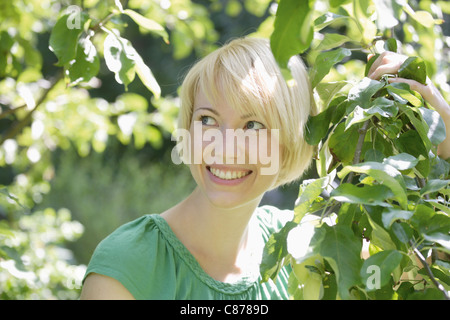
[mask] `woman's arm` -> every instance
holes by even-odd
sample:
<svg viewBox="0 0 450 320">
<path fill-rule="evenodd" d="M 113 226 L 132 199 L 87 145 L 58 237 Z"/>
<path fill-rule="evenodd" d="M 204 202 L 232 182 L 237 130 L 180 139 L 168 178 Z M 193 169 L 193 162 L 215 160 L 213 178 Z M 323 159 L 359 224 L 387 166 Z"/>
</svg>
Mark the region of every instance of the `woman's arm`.
<svg viewBox="0 0 450 320">
<path fill-rule="evenodd" d="M 80 299 L 83 300 L 134 300 L 133 295 L 118 281 L 110 277 L 94 273 L 91 273 L 86 279 L 84 283 Z"/>
<path fill-rule="evenodd" d="M 446 138 L 438 147 L 438 155 L 444 159 L 450 158 L 450 107 L 439 91 L 433 84 L 429 78 L 427 78 L 427 83 L 424 85 L 416 81 L 397 77 L 398 78 L 389 78 L 389 82 L 400 82 L 409 84 L 410 88 L 418 92 L 424 99 L 431 106 L 439 113 L 445 124 L 447 135 L 446 133 Z M 369 71 L 368 76 L 373 79 L 378 79 L 385 74 L 397 74 L 400 67 L 407 57 L 402 55 L 391 52 L 384 52 L 378 57 L 372 65 Z"/>
</svg>

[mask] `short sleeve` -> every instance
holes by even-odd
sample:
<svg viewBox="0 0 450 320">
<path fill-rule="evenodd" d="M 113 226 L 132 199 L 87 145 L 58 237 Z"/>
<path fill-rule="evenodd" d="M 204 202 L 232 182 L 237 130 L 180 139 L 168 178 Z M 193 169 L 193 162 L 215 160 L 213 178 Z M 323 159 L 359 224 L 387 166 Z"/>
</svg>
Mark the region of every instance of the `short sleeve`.
<svg viewBox="0 0 450 320">
<path fill-rule="evenodd" d="M 157 236 L 156 232 L 151 232 L 154 227 L 154 223 L 147 215 L 136 220 L 123 225 L 117 229 L 103 240 L 99 244 L 95 250 L 87 269 L 84 280 L 91 273 L 96 273 L 111 277 L 117 280 L 137 299 L 146 295 L 143 288 L 151 287 L 150 279 L 149 275 L 155 274 L 151 269 L 155 264 L 155 242 L 157 242 Z M 158 288 L 153 289 L 158 290 Z"/>
</svg>

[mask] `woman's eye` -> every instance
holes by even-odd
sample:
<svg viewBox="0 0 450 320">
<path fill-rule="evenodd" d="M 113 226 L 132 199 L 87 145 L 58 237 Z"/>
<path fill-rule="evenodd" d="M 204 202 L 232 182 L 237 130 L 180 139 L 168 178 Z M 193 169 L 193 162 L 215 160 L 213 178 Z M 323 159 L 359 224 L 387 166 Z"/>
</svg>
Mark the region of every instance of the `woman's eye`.
<svg viewBox="0 0 450 320">
<path fill-rule="evenodd" d="M 204 125 L 211 126 L 216 124 L 216 122 L 212 117 L 208 116 L 202 116 L 201 119 L 202 125 Z"/>
<path fill-rule="evenodd" d="M 264 127 L 264 125 L 259 122 L 255 121 L 251 121 L 247 122 L 247 123 L 245 127 L 246 129 L 255 130 L 263 129 Z"/>
</svg>

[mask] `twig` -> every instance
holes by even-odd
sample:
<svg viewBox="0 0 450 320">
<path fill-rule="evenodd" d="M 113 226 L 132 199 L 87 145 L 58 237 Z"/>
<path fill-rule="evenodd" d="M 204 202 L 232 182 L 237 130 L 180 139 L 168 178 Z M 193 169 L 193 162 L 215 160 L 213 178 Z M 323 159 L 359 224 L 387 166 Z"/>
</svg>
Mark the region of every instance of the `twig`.
<svg viewBox="0 0 450 320">
<path fill-rule="evenodd" d="M 425 269 L 432 282 L 437 289 L 442 292 L 446 300 L 450 300 L 450 298 L 442 284 L 439 283 L 435 278 L 426 260 L 419 250 L 415 247 L 412 241 L 413 240 L 409 240 L 409 243 L 413 249 L 414 252 L 416 256 L 420 261 Z"/>
<path fill-rule="evenodd" d="M 417 181 L 419 185 L 419 186 L 421 189 L 425 187 L 426 183 L 425 179 L 423 178 L 417 177 Z M 424 195 L 425 199 L 429 200 L 430 198 L 429 199 L 429 194 L 426 194 Z"/>
<path fill-rule="evenodd" d="M 22 105 L 13 109 L 9 109 L 5 111 L 2 111 L 2 113 L 0 113 L 0 120 L 26 107 L 28 106 L 25 104 L 23 105 Z"/>
<path fill-rule="evenodd" d="M 105 24 L 118 13 L 115 12 L 113 12 L 111 13 L 95 25 L 89 28 L 94 32 L 94 33 L 101 29 L 104 25 Z"/>
<path fill-rule="evenodd" d="M 369 120 L 366 120 L 363 124 L 359 130 L 359 134 L 358 141 L 356 146 L 355 153 L 352 164 L 358 164 L 360 161 L 361 153 L 366 133 L 368 129 L 369 124 Z M 350 172 L 349 177 L 348 175 L 347 182 L 350 183 L 352 181 L 354 174 L 353 172 Z"/>
</svg>

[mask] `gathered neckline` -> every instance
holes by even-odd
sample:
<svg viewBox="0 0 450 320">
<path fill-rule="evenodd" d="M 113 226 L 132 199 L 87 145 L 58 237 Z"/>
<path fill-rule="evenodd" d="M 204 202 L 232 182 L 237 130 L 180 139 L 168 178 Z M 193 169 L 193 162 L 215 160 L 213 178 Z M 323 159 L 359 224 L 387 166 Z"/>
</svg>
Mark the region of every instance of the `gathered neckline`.
<svg viewBox="0 0 450 320">
<path fill-rule="evenodd" d="M 200 280 L 213 289 L 228 294 L 241 294 L 258 283 L 260 274 L 255 270 L 251 273 L 245 275 L 235 282 L 230 283 L 217 280 L 210 276 L 201 266 L 198 261 L 174 233 L 170 226 L 164 218 L 158 214 L 148 215 L 154 222 L 167 242 L 177 253 Z"/>
</svg>

